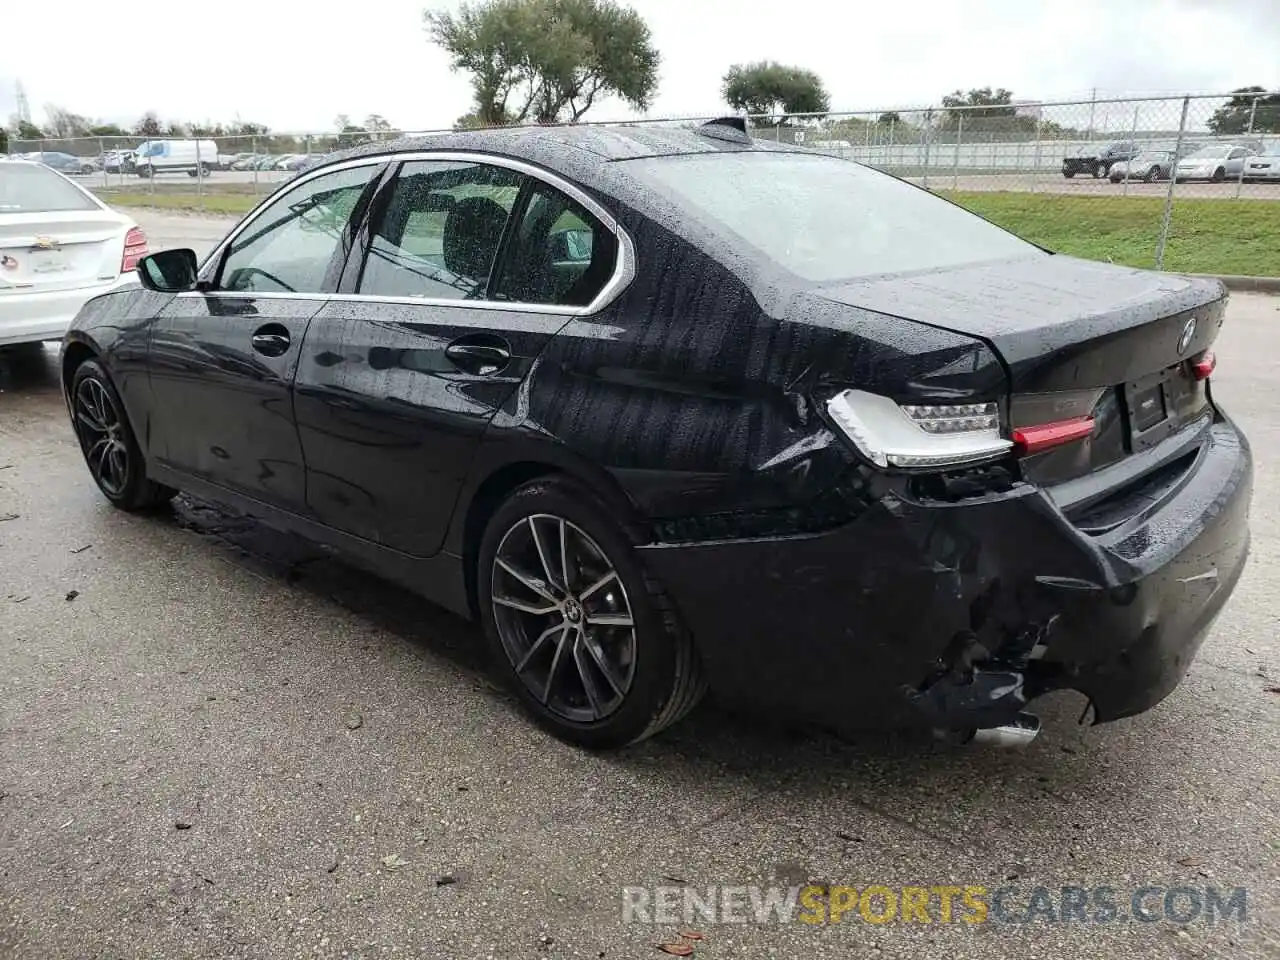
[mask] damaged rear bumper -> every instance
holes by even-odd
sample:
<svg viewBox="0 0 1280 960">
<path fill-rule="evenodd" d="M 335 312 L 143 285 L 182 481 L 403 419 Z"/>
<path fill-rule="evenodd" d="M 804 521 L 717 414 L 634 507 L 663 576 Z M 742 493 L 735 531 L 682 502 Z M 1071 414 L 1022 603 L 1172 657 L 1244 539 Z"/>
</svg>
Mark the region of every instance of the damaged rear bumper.
<svg viewBox="0 0 1280 960">
<path fill-rule="evenodd" d="M 832 531 L 807 536 L 646 546 L 643 550 L 650 569 L 665 584 L 695 638 L 713 689 L 729 700 L 837 726 L 908 726 L 972 730 L 1008 723 L 1035 697 L 1056 689 L 1077 689 L 1093 703 L 1095 723 L 1140 713 L 1158 703 L 1179 683 L 1247 563 L 1252 472 L 1249 444 L 1227 419 L 1214 423 L 1192 466 L 1155 510 L 1100 537 L 1075 528 L 1046 493 L 1029 485 L 955 504 L 912 500 L 902 490 L 877 494 L 858 518 Z"/>
</svg>

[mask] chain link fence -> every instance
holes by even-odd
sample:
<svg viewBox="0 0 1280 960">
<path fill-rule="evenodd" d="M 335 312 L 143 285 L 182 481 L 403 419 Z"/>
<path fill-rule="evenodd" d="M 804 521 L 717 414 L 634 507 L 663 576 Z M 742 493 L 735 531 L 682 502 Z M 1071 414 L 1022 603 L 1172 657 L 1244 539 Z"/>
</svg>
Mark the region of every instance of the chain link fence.
<svg viewBox="0 0 1280 960">
<path fill-rule="evenodd" d="M 1052 250 L 1139 266 L 1188 271 L 1280 274 L 1280 107 L 1275 96 L 1220 95 L 995 105 L 957 105 L 750 118 L 753 136 L 859 161 L 936 191 Z M 332 133 L 315 131 L 163 141 L 140 137 L 10 140 L 10 154 L 39 157 L 119 202 L 241 213 L 316 157 L 369 138 L 449 132 Z M 626 125 L 692 126 L 711 117 L 624 121 Z"/>
</svg>

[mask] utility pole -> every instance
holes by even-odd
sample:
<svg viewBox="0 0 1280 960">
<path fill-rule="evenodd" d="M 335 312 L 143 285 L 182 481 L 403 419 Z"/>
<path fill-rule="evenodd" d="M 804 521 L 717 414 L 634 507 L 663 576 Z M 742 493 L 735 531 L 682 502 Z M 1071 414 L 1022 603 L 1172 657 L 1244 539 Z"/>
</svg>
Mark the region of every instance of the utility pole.
<svg viewBox="0 0 1280 960">
<path fill-rule="evenodd" d="M 19 123 L 31 124 L 31 117 L 28 99 L 21 81 L 16 81 L 16 112 Z"/>
<path fill-rule="evenodd" d="M 1097 97 L 1097 88 L 1093 87 L 1091 94 L 1090 111 L 1088 130 L 1088 139 L 1092 140 L 1094 132 L 1095 113 Z"/>
</svg>

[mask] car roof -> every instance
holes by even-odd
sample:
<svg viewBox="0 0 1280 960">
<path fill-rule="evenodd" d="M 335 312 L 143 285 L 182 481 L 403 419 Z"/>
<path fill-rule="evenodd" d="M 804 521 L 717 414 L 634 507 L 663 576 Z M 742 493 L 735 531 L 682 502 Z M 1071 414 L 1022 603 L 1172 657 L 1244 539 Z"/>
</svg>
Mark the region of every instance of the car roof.
<svg viewBox="0 0 1280 960">
<path fill-rule="evenodd" d="M 363 156 L 441 150 L 487 153 L 528 161 L 592 187 L 601 184 L 600 163 L 645 157 L 724 152 L 762 151 L 820 153 L 786 144 L 746 137 L 726 125 L 715 128 L 721 132 L 709 134 L 690 128 L 662 127 L 643 125 L 576 125 L 510 127 L 406 137 L 391 141 L 368 142 L 327 155 L 307 169 L 308 174 L 333 163 Z"/>
</svg>

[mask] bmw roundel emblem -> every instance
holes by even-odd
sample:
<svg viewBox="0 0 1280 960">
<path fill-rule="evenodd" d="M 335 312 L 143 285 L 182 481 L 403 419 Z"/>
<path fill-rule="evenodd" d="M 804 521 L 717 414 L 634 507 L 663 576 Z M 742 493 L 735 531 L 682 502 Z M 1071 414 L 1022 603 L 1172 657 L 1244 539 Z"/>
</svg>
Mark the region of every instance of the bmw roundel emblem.
<svg viewBox="0 0 1280 960">
<path fill-rule="evenodd" d="M 1195 316 L 1188 320 L 1181 333 L 1177 345 L 1177 352 L 1180 354 L 1185 353 L 1194 338 L 1197 326 L 1197 321 Z"/>
</svg>

